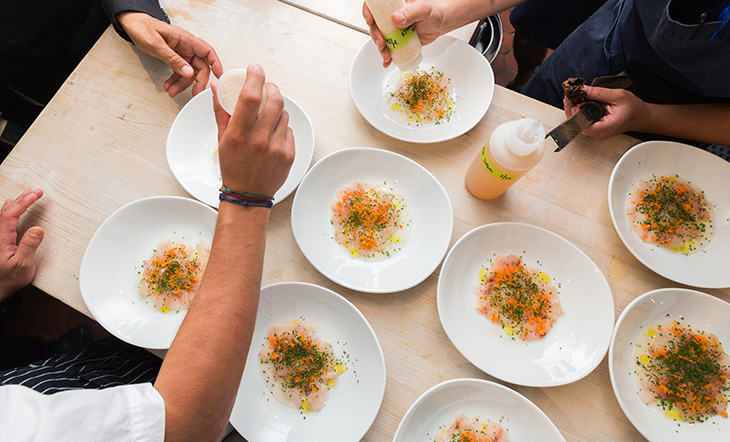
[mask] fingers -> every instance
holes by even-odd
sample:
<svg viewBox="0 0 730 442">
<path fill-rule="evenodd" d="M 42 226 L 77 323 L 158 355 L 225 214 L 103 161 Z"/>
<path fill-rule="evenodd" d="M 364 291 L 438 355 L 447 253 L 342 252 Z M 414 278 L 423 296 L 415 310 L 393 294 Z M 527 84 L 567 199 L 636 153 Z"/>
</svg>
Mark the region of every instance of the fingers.
<svg viewBox="0 0 730 442">
<path fill-rule="evenodd" d="M 24 262 L 29 264 L 33 262 L 35 258 L 35 253 L 42 242 L 44 237 L 44 228 L 36 226 L 28 229 L 22 237 L 20 241 L 14 258 L 18 261 L 18 264 L 23 265 Z"/>
<path fill-rule="evenodd" d="M 229 121 L 231 117 L 222 107 L 217 97 L 217 81 L 212 81 L 210 85 L 213 92 L 213 108 L 216 122 L 218 130 L 218 140 L 220 140 L 227 127 Z"/>
<path fill-rule="evenodd" d="M 393 23 L 400 28 L 404 28 L 414 23 L 423 21 L 430 17 L 432 10 L 430 5 L 425 2 L 406 3 L 406 6 L 393 12 L 392 17 Z"/>
<path fill-rule="evenodd" d="M 374 24 L 374 19 L 371 12 L 369 8 L 365 2 L 363 2 L 363 6 L 362 13 L 367 25 L 371 28 Z"/>
<path fill-rule="evenodd" d="M 210 68 L 206 61 L 201 58 L 193 58 L 193 66 L 195 67 L 196 73 L 194 79 L 195 83 L 194 83 L 192 91 L 192 95 L 194 96 L 201 92 L 205 89 L 209 79 L 210 73 Z"/>
<path fill-rule="evenodd" d="M 27 190 L 24 192 L 14 200 L 10 200 L 6 201 L 0 213 L 3 218 L 8 218 L 15 219 L 15 225 L 13 229 L 17 226 L 17 219 L 34 203 L 43 195 L 43 191 L 39 189 Z"/>
<path fill-rule="evenodd" d="M 609 122 L 599 121 L 594 123 L 584 130 L 583 129 L 582 134 L 597 140 L 601 141 L 613 135 L 613 133 L 610 128 Z"/>
<path fill-rule="evenodd" d="M 211 70 L 217 78 L 223 74 L 222 64 L 215 50 L 206 42 L 181 28 L 165 24 L 159 29 L 159 35 L 165 44 L 158 49 L 158 54 L 151 54 L 162 60 L 172 68 L 174 73 L 165 83 L 165 89 L 172 98 L 182 91 L 193 85 L 192 95 L 196 95 L 204 90 L 208 82 Z"/>
<path fill-rule="evenodd" d="M 169 79 L 165 82 L 164 87 L 170 97 L 174 97 L 178 94 L 183 91 L 191 85 L 195 80 L 191 77 L 184 77 L 174 72 Z"/>
<path fill-rule="evenodd" d="M 199 58 L 206 66 L 206 70 L 209 66 L 213 73 L 218 79 L 223 73 L 223 67 L 218 56 L 213 47 L 203 40 L 199 38 L 195 37 L 191 34 L 191 37 L 194 39 L 192 45 L 194 57 Z"/>
<path fill-rule="evenodd" d="M 280 124 L 282 119 L 286 119 L 287 126 L 289 117 L 287 112 L 286 117 L 283 116 L 284 102 L 279 90 L 275 84 L 267 83 L 266 86 L 266 90 L 267 100 L 260 116 L 260 122 L 263 128 L 272 128 L 271 135 L 272 141 L 276 132 L 277 125 Z M 280 131 L 280 136 L 283 135 L 283 130 Z"/>
<path fill-rule="evenodd" d="M 389 50 L 385 44 L 385 40 L 382 33 L 375 23 L 375 22 L 370 11 L 365 3 L 363 3 L 363 16 L 369 28 L 369 31 L 372 39 L 378 49 L 383 60 L 383 67 L 388 67 L 391 62 L 391 55 Z"/>
<path fill-rule="evenodd" d="M 288 168 L 293 163 L 295 152 L 293 133 L 290 127 L 288 127 L 290 118 L 289 114 L 286 110 L 282 110 L 280 118 L 272 135 L 272 146 L 280 151 L 281 156 L 284 158 L 282 160 Z"/>
<path fill-rule="evenodd" d="M 169 34 L 164 27 L 157 33 L 153 34 L 151 41 L 147 42 L 147 47 L 151 55 L 161 60 L 166 64 L 177 74 L 182 77 L 191 78 L 194 73 L 193 67 L 179 54 L 173 48 L 178 46 L 186 38 L 195 38 L 185 31 L 180 30 L 180 34 L 174 35 Z"/>
<path fill-rule="evenodd" d="M 597 87 L 585 86 L 584 87 L 588 101 L 589 100 L 597 101 L 605 103 L 614 103 L 621 97 L 626 93 L 631 93 L 622 89 L 613 89 Z"/>
<path fill-rule="evenodd" d="M 263 97 L 263 89 L 265 81 L 265 75 L 263 69 L 258 64 L 250 64 L 247 69 L 247 75 L 246 80 L 238 98 L 234 112 L 229 124 L 235 126 L 238 132 L 244 132 L 253 126 L 257 119 L 259 106 Z"/>
<path fill-rule="evenodd" d="M 577 107 L 573 102 L 566 97 L 564 97 L 563 100 L 564 108 L 564 112 L 566 116 L 566 118 L 570 118 L 574 114 L 573 110 L 578 108 Z"/>
</svg>

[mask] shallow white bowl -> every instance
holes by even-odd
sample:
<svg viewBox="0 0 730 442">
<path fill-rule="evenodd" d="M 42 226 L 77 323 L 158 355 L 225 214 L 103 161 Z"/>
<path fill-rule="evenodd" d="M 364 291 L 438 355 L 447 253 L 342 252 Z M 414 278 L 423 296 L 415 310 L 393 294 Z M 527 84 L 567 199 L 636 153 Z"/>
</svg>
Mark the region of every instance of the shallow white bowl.
<svg viewBox="0 0 730 442">
<path fill-rule="evenodd" d="M 134 345 L 151 349 L 168 349 L 187 311 L 163 313 L 141 300 L 138 287 L 143 261 L 148 260 L 157 245 L 167 239 L 185 240 L 188 245 L 195 246 L 203 239 L 211 245 L 218 212 L 204 204 L 188 198 L 169 196 L 143 198 L 132 202 L 115 211 L 98 229 L 88 244 L 82 260 L 79 276 L 79 286 L 83 300 L 95 319 L 109 332 L 120 339 Z"/>
<path fill-rule="evenodd" d="M 250 442 L 335 442 L 358 441 L 368 430 L 379 410 L 384 393 L 386 378 L 384 358 L 379 342 L 368 322 L 355 306 L 338 294 L 322 287 L 305 283 L 278 283 L 262 288 L 254 333 L 242 380 L 230 420 L 239 433 Z M 332 389 L 323 409 L 303 415 L 295 408 L 283 404 L 271 395 L 262 376 L 258 352 L 271 325 L 301 318 L 316 325 L 316 335 L 332 344 L 335 355 L 340 356 L 344 350 L 350 355 L 349 369 L 337 378 L 337 385 Z"/>
<path fill-rule="evenodd" d="M 637 145 L 626 152 L 616 165 L 610 179 L 608 195 L 610 211 L 614 226 L 620 238 L 632 254 L 647 267 L 658 274 L 673 281 L 697 287 L 712 288 L 730 288 L 730 221 L 730 162 L 699 148 L 679 143 L 664 141 L 649 141 Z M 627 199 L 634 184 L 642 179 L 650 179 L 653 174 L 657 176 L 676 174 L 700 188 L 713 206 L 715 230 L 715 236 L 704 249 L 687 255 L 677 253 L 645 243 L 632 231 L 626 213 Z"/>
<path fill-rule="evenodd" d="M 357 53 L 353 61 L 349 76 L 349 85 L 352 98 L 358 110 L 367 121 L 378 130 L 394 138 L 414 143 L 432 143 L 444 141 L 460 136 L 475 126 L 484 116 L 492 100 L 494 87 L 494 74 L 488 61 L 475 49 L 463 41 L 450 36 L 442 36 L 431 44 L 423 47 L 423 62 L 419 65 L 419 69 L 427 69 L 433 66 L 439 68 L 451 79 L 454 90 L 455 104 L 450 120 L 437 125 L 433 124 L 422 126 L 408 125 L 399 113 L 390 109 L 390 105 L 385 98 L 385 91 L 397 84 L 400 74 L 398 68 L 393 65 L 386 69 L 382 68 L 382 59 L 374 43 L 368 40 Z"/>
<path fill-rule="evenodd" d="M 444 188 L 432 174 L 415 162 L 401 155 L 375 148 L 351 148 L 335 152 L 325 157 L 315 164 L 302 182 L 295 196 L 292 208 L 292 229 L 297 243 L 305 256 L 313 266 L 325 276 L 338 284 L 356 290 L 373 293 L 388 293 L 409 289 L 427 278 L 438 266 L 448 249 L 453 226 L 453 214 L 450 201 Z M 377 261 L 351 258 L 347 249 L 333 240 L 334 229 L 331 223 L 331 204 L 336 197 L 337 191 L 356 181 L 378 184 L 384 181 L 403 197 L 412 221 L 408 238 L 404 236 L 401 250 L 386 259 Z"/>
<path fill-rule="evenodd" d="M 671 288 L 649 291 L 633 300 L 621 314 L 617 322 L 609 353 L 609 371 L 614 392 L 623 411 L 634 426 L 642 435 L 651 441 L 730 441 L 730 422 L 727 418 L 716 417 L 702 423 L 691 424 L 672 420 L 666 417 L 660 407 L 644 404 L 637 394 L 638 388 L 634 372 L 633 346 L 637 339 L 650 325 L 669 320 L 683 318 L 683 323 L 691 325 L 693 329 L 715 334 L 727 350 L 730 339 L 730 304 L 707 294 L 692 290 Z"/>
<path fill-rule="evenodd" d="M 567 240 L 545 229 L 521 223 L 496 223 L 477 227 L 458 240 L 445 259 L 438 282 L 437 303 L 441 323 L 454 346 L 474 365 L 488 374 L 514 384 L 540 387 L 561 385 L 577 381 L 592 372 L 604 357 L 609 346 L 614 320 L 614 305 L 610 288 L 603 274 L 587 255 Z M 479 270 L 498 254 L 504 256 L 512 254 L 522 256 L 527 266 L 539 268 L 550 276 L 559 291 L 559 298 L 564 314 L 558 318 L 550 331 L 543 338 L 530 341 L 514 340 L 501 328 L 476 311 L 477 297 L 472 287 L 479 282 Z"/>
<path fill-rule="evenodd" d="M 393 438 L 393 442 L 416 442 L 431 441 L 439 434 L 441 426 L 450 426 L 462 412 L 469 417 L 478 417 L 498 423 L 506 430 L 511 441 L 565 442 L 565 440 L 552 422 L 536 405 L 520 394 L 497 383 L 478 379 L 454 379 L 434 386 L 419 397 L 411 406 L 402 419 Z"/>
<path fill-rule="evenodd" d="M 214 159 L 214 153 L 217 148 L 217 128 L 213 111 L 213 95 L 211 90 L 207 89 L 190 100 L 182 109 L 172 124 L 168 135 L 166 153 L 169 167 L 178 182 L 187 192 L 200 201 L 216 208 L 219 206 L 219 190 L 222 184 L 219 164 Z M 314 153 L 314 130 L 310 118 L 299 105 L 284 94 L 285 109 L 290 113 L 289 125 L 293 130 L 295 141 L 295 158 L 286 181 L 274 195 L 274 204 L 281 201 L 294 191 L 309 168 Z"/>
</svg>

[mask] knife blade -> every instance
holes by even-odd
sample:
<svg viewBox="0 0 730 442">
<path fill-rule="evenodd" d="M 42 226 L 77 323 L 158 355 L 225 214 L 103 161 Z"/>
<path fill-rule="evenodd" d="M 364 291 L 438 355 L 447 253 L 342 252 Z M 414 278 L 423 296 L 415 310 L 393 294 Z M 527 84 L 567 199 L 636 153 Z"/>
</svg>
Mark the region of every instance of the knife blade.
<svg viewBox="0 0 730 442">
<path fill-rule="evenodd" d="M 558 146 L 555 152 L 559 152 L 581 133 L 587 127 L 602 118 L 606 113 L 604 105 L 595 101 L 586 101 L 582 106 L 579 112 L 572 117 L 550 131 L 545 138 L 551 137 L 555 141 Z"/>
</svg>

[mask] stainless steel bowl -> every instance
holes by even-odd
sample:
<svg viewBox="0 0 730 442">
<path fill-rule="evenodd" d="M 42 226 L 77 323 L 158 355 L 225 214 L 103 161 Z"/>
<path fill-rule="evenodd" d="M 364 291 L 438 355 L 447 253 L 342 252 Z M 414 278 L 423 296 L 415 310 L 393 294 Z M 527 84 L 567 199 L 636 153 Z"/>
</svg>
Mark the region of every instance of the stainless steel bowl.
<svg viewBox="0 0 730 442">
<path fill-rule="evenodd" d="M 502 43 L 503 33 L 502 23 L 499 15 L 495 14 L 479 21 L 478 25 L 468 43 L 473 46 L 491 63 L 498 53 Z"/>
</svg>

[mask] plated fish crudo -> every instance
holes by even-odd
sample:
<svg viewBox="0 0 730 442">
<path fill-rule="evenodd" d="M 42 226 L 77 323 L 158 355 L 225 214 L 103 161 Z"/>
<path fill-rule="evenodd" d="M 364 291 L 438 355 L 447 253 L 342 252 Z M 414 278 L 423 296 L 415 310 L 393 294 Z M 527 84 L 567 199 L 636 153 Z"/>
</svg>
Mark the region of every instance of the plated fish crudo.
<svg viewBox="0 0 730 442">
<path fill-rule="evenodd" d="M 633 187 L 627 200 L 627 217 L 633 231 L 645 242 L 678 253 L 689 254 L 706 246 L 715 234 L 712 218 L 712 206 L 707 200 L 703 191 L 676 175 L 674 176 L 654 176 L 648 180 L 640 180 Z"/>
<path fill-rule="evenodd" d="M 460 414 L 451 426 L 441 430 L 433 442 L 509 442 L 509 438 L 502 426 L 497 423 L 477 417 L 468 418 L 465 414 Z"/>
<path fill-rule="evenodd" d="M 668 320 L 662 323 L 653 324 L 639 336 L 635 345 L 634 355 L 639 397 L 646 404 L 655 404 L 663 410 L 666 417 L 691 423 L 704 421 L 715 416 L 728 417 L 727 409 L 728 401 L 726 396 L 730 386 L 727 379 L 730 375 L 730 356 L 725 353 L 717 336 L 691 327 L 676 320 Z"/>
<path fill-rule="evenodd" d="M 355 182 L 338 191 L 335 199 L 331 205 L 332 214 L 331 221 L 334 228 L 334 238 L 336 242 L 347 248 L 352 258 L 387 258 L 401 249 L 405 233 L 410 225 L 410 219 L 405 212 L 406 206 L 404 199 L 385 183 L 381 185 L 375 185 L 367 183 Z"/>
<path fill-rule="evenodd" d="M 401 72 L 398 84 L 392 89 L 386 91 L 386 99 L 390 106 L 390 110 L 394 111 L 401 115 L 407 124 L 418 126 L 442 124 L 450 120 L 455 104 L 453 88 L 450 78 L 435 66 L 430 69 L 421 71 L 416 74 L 408 72 Z"/>
<path fill-rule="evenodd" d="M 271 393 L 282 403 L 299 409 L 304 413 L 321 410 L 328 398 L 330 389 L 336 386 L 338 377 L 349 369 L 342 361 L 334 356 L 331 344 L 318 337 L 313 324 L 301 319 L 285 323 L 271 325 L 259 354 L 263 377 Z"/>
<path fill-rule="evenodd" d="M 522 340 L 529 340 L 541 338 L 549 332 L 556 320 L 563 312 L 558 296 L 558 290 L 551 282 L 549 275 L 536 269 L 525 266 L 520 256 L 515 255 L 501 256 L 497 255 L 489 268 L 481 268 L 479 276 L 479 284 L 475 290 L 478 297 L 476 310 L 487 317 L 491 322 L 499 324 L 507 334 Z"/>
<path fill-rule="evenodd" d="M 204 241 L 193 247 L 181 242 L 165 240 L 156 247 L 148 260 L 144 261 L 139 286 L 139 291 L 141 299 L 163 313 L 185 311 L 192 301 L 202 278 L 210 253 L 210 245 Z"/>
</svg>

